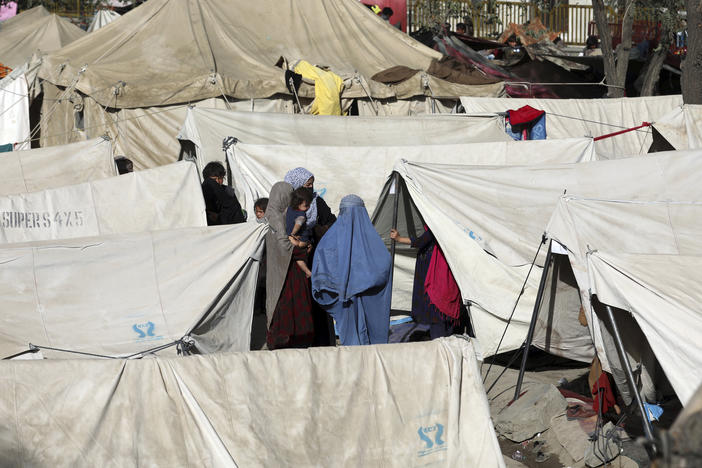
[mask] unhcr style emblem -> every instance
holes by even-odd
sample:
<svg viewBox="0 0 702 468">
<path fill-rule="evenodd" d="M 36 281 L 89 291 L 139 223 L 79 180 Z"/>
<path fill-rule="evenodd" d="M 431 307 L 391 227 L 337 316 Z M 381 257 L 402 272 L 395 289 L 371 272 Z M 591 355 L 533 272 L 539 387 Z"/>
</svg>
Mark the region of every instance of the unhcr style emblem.
<svg viewBox="0 0 702 468">
<path fill-rule="evenodd" d="M 139 324 L 133 324 L 132 329 L 139 335 L 138 338 L 143 339 L 149 337 L 154 337 L 155 324 L 150 321 L 145 323 Z"/>
<path fill-rule="evenodd" d="M 430 426 L 423 426 L 419 427 L 417 432 L 421 441 L 425 445 L 418 453 L 419 457 L 425 456 L 438 451 L 446 450 L 446 446 L 445 442 L 442 438 L 444 434 L 444 425 L 437 423 Z"/>
</svg>

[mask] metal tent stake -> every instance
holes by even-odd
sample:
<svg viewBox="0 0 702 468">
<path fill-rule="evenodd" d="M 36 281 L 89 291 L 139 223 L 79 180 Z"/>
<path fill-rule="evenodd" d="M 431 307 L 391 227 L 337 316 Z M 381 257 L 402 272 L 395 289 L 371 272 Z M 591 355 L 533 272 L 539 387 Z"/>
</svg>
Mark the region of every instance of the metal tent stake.
<svg viewBox="0 0 702 468">
<path fill-rule="evenodd" d="M 393 181 L 391 186 L 391 190 L 394 186 L 395 192 L 395 196 L 393 206 L 392 229 L 397 229 L 397 225 L 399 204 L 399 186 L 400 178 L 399 173 L 395 171 L 393 174 Z M 395 254 L 396 248 L 396 241 L 391 239 L 390 251 L 391 257 L 391 262 L 390 277 L 389 281 L 391 290 L 392 290 L 394 275 Z"/>
<path fill-rule="evenodd" d="M 546 281 L 550 267 L 552 255 L 551 250 L 551 242 L 549 242 L 548 249 L 536 299 L 526 340 L 518 378 L 513 399 L 515 401 L 519 398 L 528 357 L 529 349 L 531 345 L 538 317 L 538 313 L 542 302 Z"/>
<path fill-rule="evenodd" d="M 608 320 L 612 328 L 613 334 L 618 355 L 624 369 L 628 385 L 635 399 L 642 418 L 643 426 L 646 438 L 650 441 L 654 440 L 651 424 L 646 414 L 642 399 L 636 387 L 631 367 L 625 351 L 619 330 L 615 320 L 613 311 L 610 306 L 605 304 Z"/>
</svg>

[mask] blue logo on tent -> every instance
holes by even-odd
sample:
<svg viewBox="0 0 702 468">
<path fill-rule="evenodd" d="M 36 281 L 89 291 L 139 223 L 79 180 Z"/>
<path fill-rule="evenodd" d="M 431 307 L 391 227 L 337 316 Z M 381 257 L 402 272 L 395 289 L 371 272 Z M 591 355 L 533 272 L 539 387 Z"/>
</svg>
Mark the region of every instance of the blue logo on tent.
<svg viewBox="0 0 702 468">
<path fill-rule="evenodd" d="M 317 190 L 316 192 L 319 197 L 324 198 L 325 195 L 327 191 L 327 188 L 322 188 L 321 190 Z"/>
<path fill-rule="evenodd" d="M 132 329 L 140 336 L 137 338 L 142 339 L 147 337 L 154 337 L 155 324 L 150 321 L 142 324 L 133 324 Z"/>
<path fill-rule="evenodd" d="M 425 456 L 438 451 L 446 450 L 445 442 L 442 438 L 444 434 L 444 425 L 437 423 L 430 426 L 423 426 L 419 427 L 417 432 L 421 441 L 424 445 L 422 449 L 418 453 L 419 457 Z"/>
</svg>

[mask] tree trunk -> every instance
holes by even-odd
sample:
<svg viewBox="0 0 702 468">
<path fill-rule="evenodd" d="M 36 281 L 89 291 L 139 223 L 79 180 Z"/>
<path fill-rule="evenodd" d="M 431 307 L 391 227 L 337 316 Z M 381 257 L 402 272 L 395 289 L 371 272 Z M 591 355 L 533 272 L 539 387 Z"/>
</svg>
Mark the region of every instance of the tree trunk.
<svg viewBox="0 0 702 468">
<path fill-rule="evenodd" d="M 624 10 L 622 20 L 621 42 L 617 52 L 616 67 L 616 85 L 622 88 L 615 88 L 617 95 L 611 97 L 621 97 L 625 96 L 625 90 L 626 78 L 630 53 L 632 45 L 632 35 L 635 0 L 621 0 Z"/>
<path fill-rule="evenodd" d="M 624 15 L 622 19 L 622 36 L 621 45 L 618 51 L 616 62 L 612 42 L 612 34 L 610 29 L 604 2 L 603 0 L 592 0 L 593 9 L 593 13 L 598 32 L 603 57 L 605 73 L 605 81 L 608 86 L 608 97 L 623 97 L 625 93 L 626 74 L 628 65 L 629 52 L 631 48 L 631 43 L 633 20 L 634 0 L 624 0 Z"/>
<path fill-rule="evenodd" d="M 671 32 L 666 25 L 666 22 L 662 22 L 663 26 L 661 32 L 660 41 L 656 49 L 653 50 L 647 64 L 640 95 L 643 96 L 652 96 L 654 92 L 660 76 L 660 71 L 666 57 L 672 41 L 672 36 Z"/>
<path fill-rule="evenodd" d="M 682 92 L 684 104 L 702 104 L 702 0 L 686 0 L 688 38 L 687 39 L 687 53 L 682 65 Z"/>
<path fill-rule="evenodd" d="M 607 17 L 605 7 L 603 0 L 592 0 L 593 14 L 595 21 L 600 42 L 600 47 L 602 51 L 605 76 L 605 80 L 607 84 L 613 84 L 616 76 L 616 69 L 612 45 L 612 36 Z M 608 88 L 608 93 L 614 88 Z"/>
</svg>

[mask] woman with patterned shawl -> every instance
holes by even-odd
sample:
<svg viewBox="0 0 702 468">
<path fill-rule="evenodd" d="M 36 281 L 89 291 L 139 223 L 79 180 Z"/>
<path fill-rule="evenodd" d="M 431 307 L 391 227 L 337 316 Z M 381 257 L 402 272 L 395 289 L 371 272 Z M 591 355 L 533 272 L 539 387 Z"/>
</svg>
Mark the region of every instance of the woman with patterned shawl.
<svg viewBox="0 0 702 468">
<path fill-rule="evenodd" d="M 314 175 L 308 170 L 302 167 L 297 167 L 287 172 L 284 178 L 285 182 L 287 182 L 295 189 L 302 187 L 306 188 L 313 192 L 314 198 L 309 208 L 306 213 L 307 221 L 307 226 L 311 228 L 313 232 L 313 244 L 311 253 L 312 264 L 314 256 L 314 250 L 326 232 L 336 220 L 336 218 L 329 207 L 321 196 L 314 192 Z M 314 345 L 321 346 L 333 345 L 336 343 L 333 324 L 328 314 L 320 307 L 318 303 L 313 302 L 313 315 L 315 330 L 315 336 Z"/>
<path fill-rule="evenodd" d="M 304 272 L 295 264 L 295 260 L 307 258 L 307 248 L 292 247 L 285 229 L 285 212 L 289 204 L 293 189 L 291 185 L 285 182 L 277 182 L 271 189 L 266 215 L 269 223 L 269 231 L 266 237 L 267 267 L 266 282 L 266 308 L 268 324 L 267 343 L 268 349 L 303 347 L 310 346 L 314 340 L 314 326 L 312 314 L 312 302 L 310 290 L 310 283 Z"/>
</svg>

